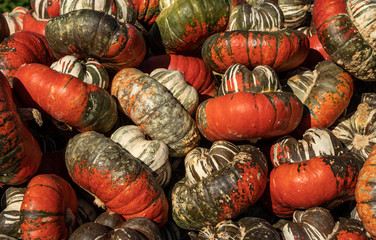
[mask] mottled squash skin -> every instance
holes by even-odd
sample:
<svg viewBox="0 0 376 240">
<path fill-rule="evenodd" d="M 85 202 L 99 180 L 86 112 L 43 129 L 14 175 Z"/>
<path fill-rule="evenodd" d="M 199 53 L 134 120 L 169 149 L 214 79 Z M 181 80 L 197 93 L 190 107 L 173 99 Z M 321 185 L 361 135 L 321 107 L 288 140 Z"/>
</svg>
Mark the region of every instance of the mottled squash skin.
<svg viewBox="0 0 376 240">
<path fill-rule="evenodd" d="M 160 226 L 164 225 L 168 219 L 168 202 L 162 188 L 157 182 L 150 169 L 138 159 L 134 157 L 119 144 L 99 133 L 92 131 L 78 134 L 69 140 L 65 154 L 65 158 L 66 164 L 69 174 L 74 182 L 97 198 L 96 202 L 105 207 L 110 211 L 121 214 L 126 220 L 135 217 L 145 217 L 152 220 Z"/>
</svg>

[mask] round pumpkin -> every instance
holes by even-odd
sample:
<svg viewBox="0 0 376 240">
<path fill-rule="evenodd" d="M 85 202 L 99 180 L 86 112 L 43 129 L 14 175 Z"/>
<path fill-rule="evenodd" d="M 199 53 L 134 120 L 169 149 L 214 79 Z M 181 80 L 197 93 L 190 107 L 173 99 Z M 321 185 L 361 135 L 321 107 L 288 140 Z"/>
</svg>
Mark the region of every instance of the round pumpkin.
<svg viewBox="0 0 376 240">
<path fill-rule="evenodd" d="M 42 153 L 38 143 L 26 126 L 22 121 L 17 113 L 16 105 L 13 99 L 12 91 L 8 81 L 4 75 L 0 72 L 0 97 L 1 101 L 0 108 L 0 133 L 2 137 L 0 143 L 1 148 L 0 155 L 0 183 L 10 185 L 18 185 L 26 182 L 36 173 L 40 165 L 42 157 Z"/>
<path fill-rule="evenodd" d="M 143 163 L 128 152 L 117 143 L 101 134 L 94 131 L 87 131 L 89 132 L 79 133 L 69 140 L 66 148 L 65 157 L 66 165 L 70 176 L 75 183 L 95 197 L 95 203 L 100 206 L 106 208 L 110 211 L 118 213 L 123 216 L 126 220 L 135 217 L 145 217 L 155 222 L 160 226 L 164 225 L 167 221 L 168 217 L 168 202 L 163 190 L 156 180 L 149 168 L 145 167 Z"/>
<path fill-rule="evenodd" d="M 319 39 L 325 50 L 335 62 L 347 71 L 354 77 L 364 81 L 376 81 L 376 73 L 375 75 L 376 63 L 375 44 L 373 35 L 374 21 L 375 20 L 374 9 L 372 1 L 356 1 L 334 0 L 316 0 L 314 4 L 312 15 Z"/>
<path fill-rule="evenodd" d="M 162 141 L 170 147 L 170 156 L 184 156 L 192 149 L 198 145 L 201 137 L 193 119 L 189 114 L 164 86 L 152 78 L 140 71 L 134 68 L 124 68 L 115 75 L 112 81 L 111 90 L 111 94 L 117 98 L 123 113 L 127 115 L 136 125 L 140 127 L 142 131 L 152 139 Z"/>
<path fill-rule="evenodd" d="M 18 70 L 15 76 L 14 90 L 24 104 L 36 104 L 44 111 L 56 119 L 78 129 L 80 131 L 85 131 L 94 130 L 100 132 L 109 132 L 116 122 L 118 117 L 117 106 L 114 98 L 112 98 L 108 92 L 94 85 L 85 83 L 75 77 L 68 74 L 60 73 L 45 65 L 34 63 L 24 65 Z"/>
<path fill-rule="evenodd" d="M 208 152 L 203 154 L 202 160 L 196 158 L 196 164 L 187 164 L 186 176 L 177 182 L 173 187 L 171 191 L 172 216 L 176 224 L 181 228 L 193 230 L 198 230 L 209 225 L 215 225 L 221 221 L 234 218 L 251 206 L 256 203 L 263 193 L 266 185 L 267 177 L 267 164 L 266 159 L 262 152 L 256 147 L 249 145 L 240 146 L 233 154 L 227 147 L 229 145 L 224 142 L 216 147 L 217 151 Z M 188 180 L 189 176 L 187 172 L 191 172 L 190 176 L 197 177 L 196 181 Z M 228 162 L 223 160 L 221 165 L 217 164 L 220 158 L 227 158 Z M 202 170 L 192 169 L 192 165 L 203 168 Z M 214 169 L 212 166 L 218 166 Z M 203 172 L 207 173 L 197 175 Z"/>
<path fill-rule="evenodd" d="M 78 58 L 93 58 L 99 61 L 106 68 L 113 71 L 117 71 L 126 67 L 134 67 L 139 65 L 142 61 L 146 53 L 146 45 L 142 34 L 132 24 L 121 22 L 116 18 L 106 13 L 90 9 L 79 9 L 56 17 L 48 21 L 45 30 L 46 38 L 48 44 L 57 60 L 66 55 L 73 55 Z"/>
<path fill-rule="evenodd" d="M 202 57 L 205 63 L 213 70 L 220 73 L 224 73 L 230 66 L 236 63 L 242 64 L 251 69 L 259 65 L 266 65 L 271 67 L 278 72 L 287 71 L 295 68 L 304 62 L 309 52 L 309 41 L 307 35 L 297 30 L 284 29 L 273 31 L 246 31 L 242 30 L 230 31 L 212 34 L 209 38 L 206 39 L 202 47 Z"/>
<path fill-rule="evenodd" d="M 52 174 L 40 174 L 42 175 L 37 175 L 31 179 L 27 186 L 21 207 L 21 237 L 26 240 L 33 239 L 67 239 L 76 226 L 76 222 L 78 207 L 77 197 L 74 190 L 69 183 L 59 176 Z"/>
</svg>

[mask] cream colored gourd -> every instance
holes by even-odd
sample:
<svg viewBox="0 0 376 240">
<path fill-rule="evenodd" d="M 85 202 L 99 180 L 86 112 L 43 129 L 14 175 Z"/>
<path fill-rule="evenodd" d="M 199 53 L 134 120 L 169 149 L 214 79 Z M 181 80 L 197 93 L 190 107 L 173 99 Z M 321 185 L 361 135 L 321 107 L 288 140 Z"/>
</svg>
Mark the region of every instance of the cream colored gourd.
<svg viewBox="0 0 376 240">
<path fill-rule="evenodd" d="M 184 76 L 181 71 L 175 70 L 169 70 L 162 68 L 157 68 L 150 73 L 150 77 L 154 78 L 156 80 L 169 90 L 172 94 L 182 105 L 188 112 L 189 114 L 193 114 L 198 106 L 199 100 L 199 96 L 197 90 L 186 81 Z"/>
<path fill-rule="evenodd" d="M 142 161 L 152 169 L 157 175 L 156 179 L 161 186 L 166 186 L 169 182 L 171 178 L 171 166 L 169 160 L 169 149 L 167 145 L 161 141 L 157 140 L 147 140 L 145 134 L 141 131 L 139 127 L 135 125 L 126 125 L 119 128 L 111 135 L 111 139 L 119 144 L 134 156 Z"/>
</svg>

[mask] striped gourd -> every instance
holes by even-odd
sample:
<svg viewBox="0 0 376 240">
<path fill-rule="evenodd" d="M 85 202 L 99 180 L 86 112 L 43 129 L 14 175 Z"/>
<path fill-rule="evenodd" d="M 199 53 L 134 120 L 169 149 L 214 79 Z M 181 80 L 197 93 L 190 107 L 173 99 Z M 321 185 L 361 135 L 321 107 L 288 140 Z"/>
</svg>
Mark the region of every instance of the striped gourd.
<svg viewBox="0 0 376 240">
<path fill-rule="evenodd" d="M 91 9 L 104 12 L 107 14 L 115 16 L 118 18 L 123 20 L 128 23 L 135 23 L 137 16 L 135 6 L 131 0 L 62 0 L 60 8 L 60 15 L 67 13 L 71 11 L 82 9 Z"/>
<path fill-rule="evenodd" d="M 278 4 L 281 9 L 283 13 L 284 17 L 285 26 L 290 29 L 294 29 L 304 24 L 306 20 L 310 16 L 309 11 L 311 10 L 311 6 L 313 1 L 309 0 L 278 0 Z"/>
<path fill-rule="evenodd" d="M 49 19 L 50 17 L 47 11 L 48 0 L 31 0 L 30 3 L 31 7 L 34 11 L 37 18 L 40 19 Z"/>
<path fill-rule="evenodd" d="M 61 73 L 69 74 L 78 78 L 84 82 L 88 84 L 93 84 L 101 88 L 106 89 L 108 88 L 110 80 L 107 70 L 96 60 L 92 58 L 88 58 L 87 61 L 81 60 L 72 55 L 66 55 L 55 62 L 50 66 L 52 69 Z"/>
<path fill-rule="evenodd" d="M 169 160 L 169 149 L 167 145 L 161 141 L 157 140 L 147 140 L 145 134 L 141 131 L 139 127 L 134 125 L 125 125 L 115 130 L 111 137 L 112 140 L 118 143 L 135 157 L 141 160 L 153 170 L 157 175 L 156 179 L 161 186 L 166 186 L 169 182 L 171 178 L 171 166 Z"/>
<path fill-rule="evenodd" d="M 376 108 L 372 106 L 365 102 L 359 104 L 355 113 L 348 118 L 340 122 L 332 131 L 335 136 L 345 145 L 347 149 L 360 155 L 366 160 L 376 142 Z"/>
<path fill-rule="evenodd" d="M 21 187 L 9 187 L 5 192 L 2 198 L 3 202 L 5 197 L 6 208 L 0 213 L 0 233 L 10 236 L 20 238 L 20 210 L 23 199 L 26 189 Z"/>
<path fill-rule="evenodd" d="M 327 155 L 338 156 L 344 153 L 344 150 L 342 144 L 329 129 L 323 128 L 319 128 L 313 127 L 304 132 L 302 140 L 297 140 L 296 138 L 289 136 L 283 137 L 275 142 L 271 148 L 271 159 L 274 166 L 275 167 L 285 163 L 300 162 L 306 161 L 312 158 Z"/>
<path fill-rule="evenodd" d="M 284 24 L 284 16 L 282 11 L 278 4 L 270 2 L 266 2 L 254 7 L 249 4 L 242 4 L 234 7 L 230 14 L 228 26 L 227 30 L 231 31 L 236 30 L 261 31 L 266 31 L 271 30 L 282 29 Z"/>
<path fill-rule="evenodd" d="M 367 42 L 374 48 L 376 47 L 376 31 L 375 33 L 376 23 L 375 19 L 376 13 L 376 1 L 372 0 L 371 1 L 357 0 L 347 0 L 346 3 L 346 7 L 350 18 L 360 33 Z"/>
<path fill-rule="evenodd" d="M 169 90 L 172 94 L 183 106 L 188 112 L 188 113 L 193 114 L 199 102 L 199 96 L 197 90 L 186 81 L 184 76 L 182 72 L 177 70 L 170 70 L 159 68 L 154 70 L 150 73 L 150 77 L 154 78 L 156 80 Z"/>
<path fill-rule="evenodd" d="M 171 5 L 177 1 L 178 0 L 159 0 L 159 7 L 160 11 L 164 11 L 163 10 Z"/>
<path fill-rule="evenodd" d="M 4 16 L 7 22 L 9 30 L 9 35 L 11 35 L 16 32 L 22 30 L 23 26 L 23 20 L 24 16 L 28 10 L 27 8 L 21 6 L 14 8 L 11 12 L 7 12 L 3 13 Z"/>
<path fill-rule="evenodd" d="M 210 149 L 198 147 L 190 151 L 186 156 L 184 160 L 186 172 L 186 184 L 191 185 L 196 183 L 207 177 L 212 173 L 221 169 L 225 167 L 228 163 L 232 161 L 235 155 L 240 152 L 240 149 L 234 144 L 228 141 L 219 140 L 213 143 Z"/>
<path fill-rule="evenodd" d="M 255 67 L 252 71 L 248 69 L 245 65 L 239 64 L 234 64 L 227 69 L 222 78 L 221 84 L 218 90 L 218 97 L 226 94 L 235 92 L 244 91 L 255 93 L 266 92 L 275 92 L 281 89 L 281 87 L 278 76 L 274 70 L 270 67 L 265 65 L 260 65 Z"/>
</svg>

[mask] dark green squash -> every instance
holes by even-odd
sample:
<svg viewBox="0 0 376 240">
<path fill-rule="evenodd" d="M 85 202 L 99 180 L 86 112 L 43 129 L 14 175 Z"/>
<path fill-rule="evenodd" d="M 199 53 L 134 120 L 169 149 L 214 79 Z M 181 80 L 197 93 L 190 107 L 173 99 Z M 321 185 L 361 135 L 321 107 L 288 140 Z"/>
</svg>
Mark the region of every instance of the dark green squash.
<svg viewBox="0 0 376 240">
<path fill-rule="evenodd" d="M 143 37 L 140 31 L 132 24 L 121 22 L 116 18 L 103 12 L 87 9 L 80 9 L 55 17 L 48 22 L 45 28 L 45 33 L 48 44 L 57 60 L 66 55 L 72 54 L 78 58 L 94 58 L 100 62 L 106 68 L 116 71 L 126 67 L 134 67 L 139 65 L 143 59 L 146 53 L 146 45 Z"/>
</svg>

